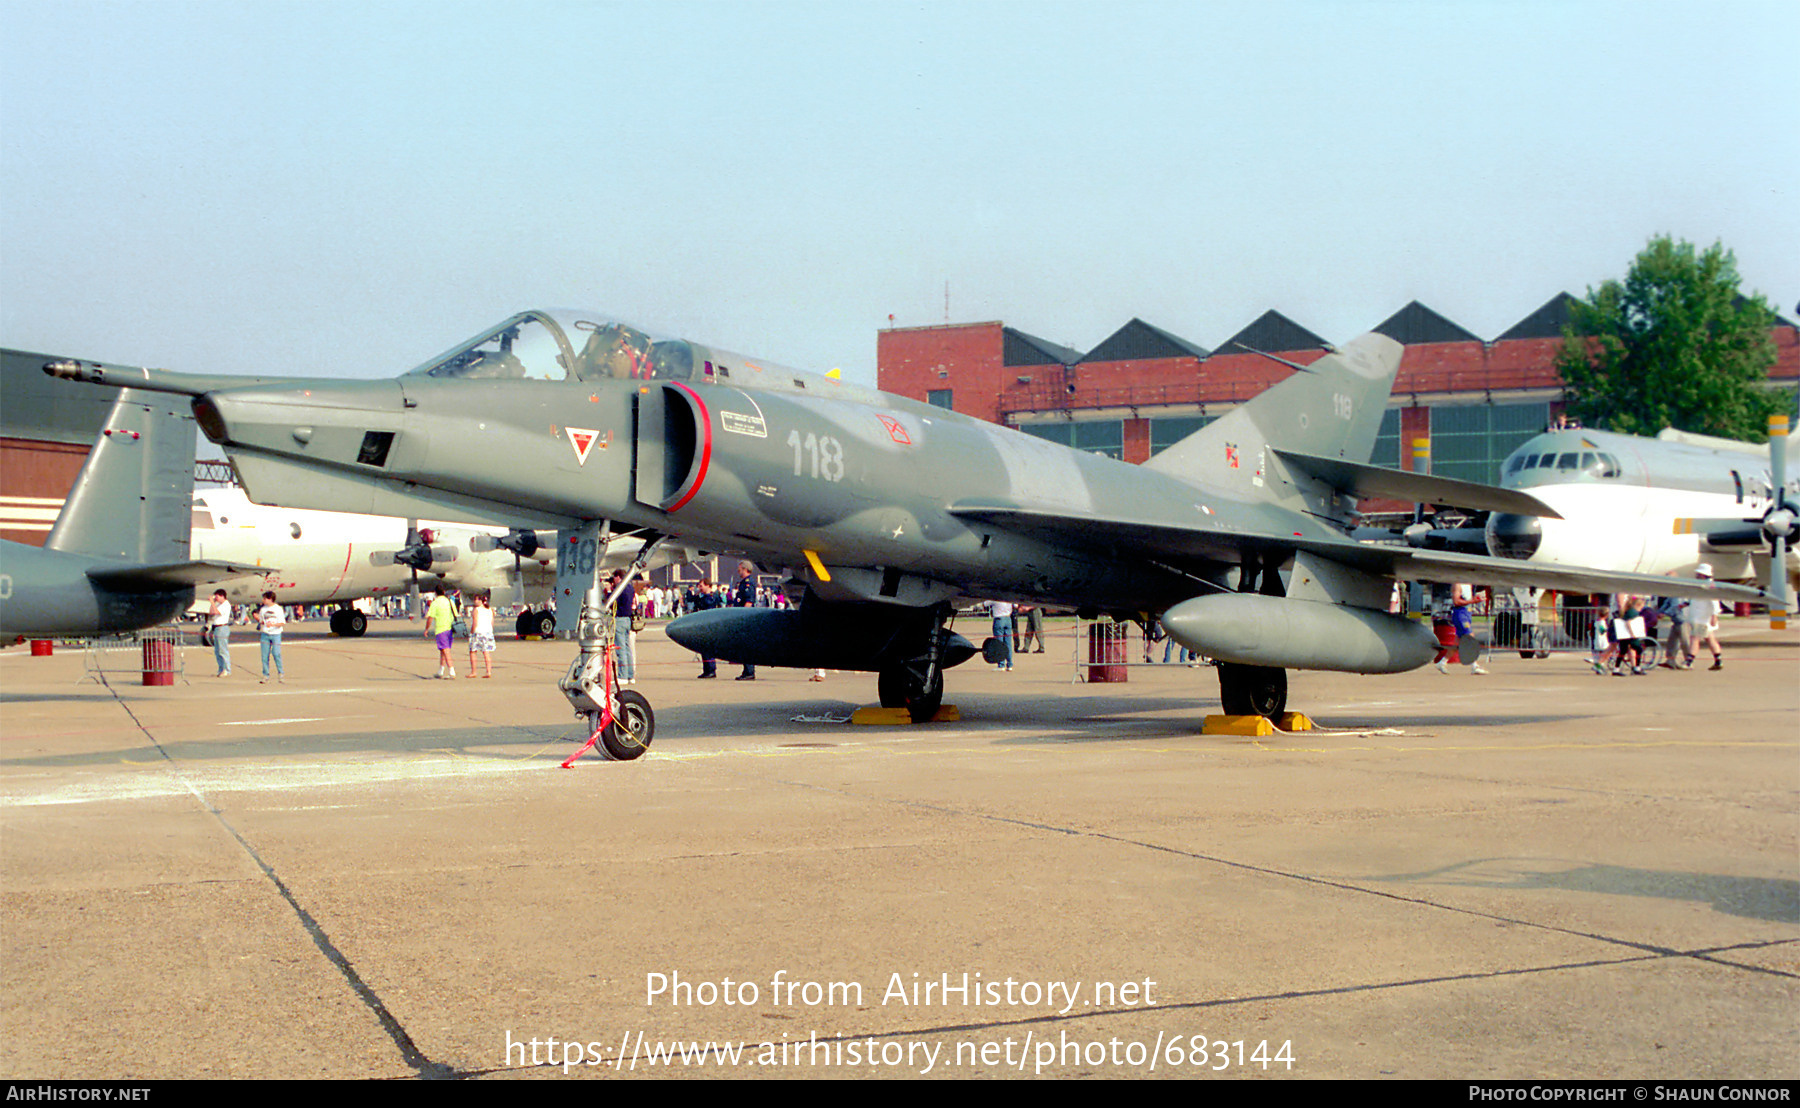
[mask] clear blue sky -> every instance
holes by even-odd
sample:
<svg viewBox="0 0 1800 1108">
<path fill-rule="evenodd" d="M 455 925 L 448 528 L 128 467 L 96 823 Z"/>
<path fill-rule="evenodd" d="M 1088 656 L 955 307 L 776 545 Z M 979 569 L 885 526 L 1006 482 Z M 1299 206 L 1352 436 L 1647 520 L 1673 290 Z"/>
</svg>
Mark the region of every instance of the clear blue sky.
<svg viewBox="0 0 1800 1108">
<path fill-rule="evenodd" d="M 0 345 L 193 371 L 390 376 L 524 306 L 581 306 L 766 358 L 873 382 L 877 329 L 944 321 L 965 321 L 995 320 L 1085 350 L 1134 316 L 1209 346 L 1272 306 L 1334 341 L 1365 331 L 1414 297 L 1491 338 L 1562 289 L 1577 293 L 1617 275 L 1657 232 L 1733 248 L 1745 283 L 1791 318 L 1800 292 L 1800 143 L 1794 140 L 1800 7 L 1791 0 L 1703 3 L 1396 2 L 1146 3 L 93 3 L 0 1 Z"/>
</svg>

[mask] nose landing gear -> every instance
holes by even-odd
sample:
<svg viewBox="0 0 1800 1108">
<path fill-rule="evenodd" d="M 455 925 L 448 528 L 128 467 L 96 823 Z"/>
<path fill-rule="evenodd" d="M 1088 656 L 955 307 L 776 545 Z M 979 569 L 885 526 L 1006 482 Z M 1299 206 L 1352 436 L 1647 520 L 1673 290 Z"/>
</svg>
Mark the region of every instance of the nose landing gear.
<svg viewBox="0 0 1800 1108">
<path fill-rule="evenodd" d="M 561 765 L 566 769 L 590 749 L 597 747 L 608 760 L 627 761 L 643 756 L 654 737 L 654 715 L 648 700 L 638 692 L 618 688 L 615 666 L 615 621 L 611 616 L 620 594 L 647 564 L 661 538 L 646 542 L 618 587 L 602 599 L 599 574 L 601 561 L 598 552 L 605 549 L 611 525 L 599 520 L 577 531 L 559 534 L 558 586 L 575 580 L 584 585 L 577 630 L 580 652 L 558 685 L 578 715 L 586 721 L 590 734 L 585 744 Z"/>
</svg>

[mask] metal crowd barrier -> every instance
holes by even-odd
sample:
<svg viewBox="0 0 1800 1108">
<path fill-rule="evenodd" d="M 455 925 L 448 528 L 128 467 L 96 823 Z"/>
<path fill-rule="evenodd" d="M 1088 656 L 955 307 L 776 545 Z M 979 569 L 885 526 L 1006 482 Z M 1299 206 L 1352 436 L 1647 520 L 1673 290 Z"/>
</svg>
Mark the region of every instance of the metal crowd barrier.
<svg viewBox="0 0 1800 1108">
<path fill-rule="evenodd" d="M 1071 682 L 1108 683 L 1129 681 L 1128 669 L 1133 667 L 1204 664 L 1205 659 L 1198 659 L 1167 637 L 1148 641 L 1148 658 L 1145 657 L 1146 635 L 1137 623 L 1116 623 L 1109 619 L 1092 620 L 1076 619 L 1071 656 L 1073 671 Z"/>
<path fill-rule="evenodd" d="M 1613 614 L 1608 607 L 1576 604 L 1521 606 L 1508 597 L 1497 598 L 1493 611 L 1476 619 L 1477 634 L 1488 644 L 1488 651 L 1496 657 L 1544 658 L 1552 654 L 1588 654 L 1595 649 L 1595 624 L 1601 621 L 1610 630 Z M 1647 621 L 1646 636 L 1660 643 L 1667 640 L 1671 629 L 1670 617 L 1659 614 L 1653 622 Z"/>
<path fill-rule="evenodd" d="M 139 675 L 144 686 L 172 685 L 178 676 L 185 685 L 186 638 L 180 625 L 169 625 L 123 635 L 92 637 L 84 640 L 84 671 L 77 684 L 90 679 L 103 684 L 109 675 L 123 677 L 129 674 Z"/>
<path fill-rule="evenodd" d="M 1586 653 L 1591 647 L 1594 620 L 1608 614 L 1606 609 L 1581 605 L 1522 604 L 1510 596 L 1497 597 L 1490 611 L 1477 615 L 1476 626 L 1489 651 L 1496 654 L 1514 654 L 1522 658 L 1542 658 L 1554 653 Z"/>
</svg>

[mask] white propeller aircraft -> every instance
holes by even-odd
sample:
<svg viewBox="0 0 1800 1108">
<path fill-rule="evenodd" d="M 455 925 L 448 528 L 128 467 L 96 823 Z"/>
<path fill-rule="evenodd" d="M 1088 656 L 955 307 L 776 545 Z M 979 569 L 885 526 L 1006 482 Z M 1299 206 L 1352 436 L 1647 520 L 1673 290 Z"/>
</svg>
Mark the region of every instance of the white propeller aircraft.
<svg viewBox="0 0 1800 1108">
<path fill-rule="evenodd" d="M 555 583 L 554 535 L 540 545 L 529 542 L 533 532 L 422 521 L 415 528 L 401 518 L 261 506 L 250 502 L 241 488 L 213 487 L 194 491 L 191 544 L 195 558 L 224 559 L 269 568 L 263 576 L 238 579 L 222 585 L 232 603 L 256 603 L 270 589 L 282 604 L 336 604 L 330 622 L 333 633 L 353 637 L 365 633 L 368 616 L 351 603 L 369 597 L 405 596 L 421 577 L 426 587 L 439 580 L 458 590 L 510 594 L 529 606 L 518 618 L 519 634 L 552 635 L 556 616 L 545 604 Z M 515 549 L 523 536 L 529 549 Z"/>
<path fill-rule="evenodd" d="M 1773 594 L 1781 583 L 1791 604 L 1800 564 L 1793 540 L 1800 493 L 1800 475 L 1786 469 L 1786 456 L 1795 442 L 1784 415 L 1772 418 L 1769 444 L 1761 445 L 1666 430 L 1653 439 L 1579 428 L 1550 430 L 1525 442 L 1503 464 L 1502 486 L 1527 491 L 1557 511 L 1562 518 L 1493 513 L 1485 532 L 1490 554 L 1542 563 L 1578 564 L 1631 573 L 1690 575 L 1701 562 L 1711 564 L 1717 580 L 1767 581 Z"/>
</svg>

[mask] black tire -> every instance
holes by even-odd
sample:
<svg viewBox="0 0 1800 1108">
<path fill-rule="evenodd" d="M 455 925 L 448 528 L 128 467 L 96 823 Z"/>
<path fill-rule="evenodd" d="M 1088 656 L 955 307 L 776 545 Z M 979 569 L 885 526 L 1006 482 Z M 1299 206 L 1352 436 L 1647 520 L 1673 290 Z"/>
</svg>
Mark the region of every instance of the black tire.
<svg viewBox="0 0 1800 1108">
<path fill-rule="evenodd" d="M 616 694 L 617 706 L 614 720 L 602 729 L 599 742 L 605 754 L 612 760 L 623 761 L 634 760 L 645 753 L 654 737 L 654 716 L 648 700 L 633 690 L 623 690 Z"/>
<path fill-rule="evenodd" d="M 936 716 L 941 707 L 944 693 L 944 685 L 942 668 L 934 665 L 922 688 L 915 689 L 905 705 L 914 722 L 928 722 Z"/>
<path fill-rule="evenodd" d="M 521 640 L 535 633 L 535 626 L 532 618 L 534 614 L 528 610 L 518 614 L 515 623 L 515 633 Z"/>
<path fill-rule="evenodd" d="M 1223 711 L 1226 715 L 1277 717 L 1286 712 L 1287 682 L 1285 669 L 1221 662 L 1218 667 Z"/>
<path fill-rule="evenodd" d="M 546 610 L 541 612 L 531 613 L 531 618 L 535 621 L 536 633 L 545 640 L 551 640 L 555 637 L 556 622 L 554 613 Z"/>
<path fill-rule="evenodd" d="M 340 633 L 348 637 L 361 637 L 367 632 L 367 618 L 365 614 L 359 611 L 352 609 L 344 612 L 342 623 L 343 629 Z"/>
<path fill-rule="evenodd" d="M 330 632 L 335 635 L 342 636 L 346 634 L 343 617 L 345 613 L 342 609 L 333 609 L 328 618 L 328 624 Z"/>
<path fill-rule="evenodd" d="M 914 722 L 926 722 L 932 719 L 941 708 L 944 690 L 942 667 L 931 666 L 929 676 L 921 671 L 926 667 L 921 664 L 895 666 L 878 673 L 878 695 L 882 706 L 886 708 L 906 708 Z"/>
<path fill-rule="evenodd" d="M 879 671 L 878 676 L 878 696 L 880 705 L 884 708 L 899 708 L 905 706 L 904 682 L 905 678 L 904 672 L 896 667 Z"/>
</svg>

